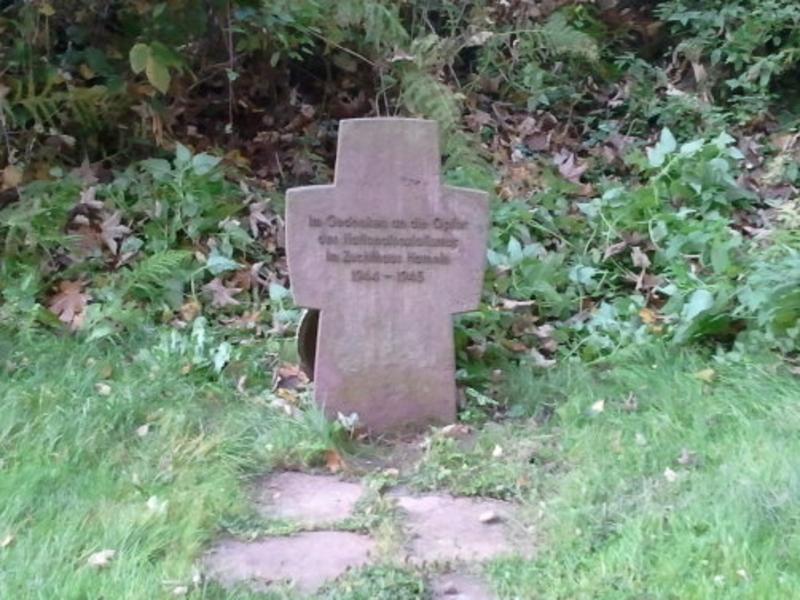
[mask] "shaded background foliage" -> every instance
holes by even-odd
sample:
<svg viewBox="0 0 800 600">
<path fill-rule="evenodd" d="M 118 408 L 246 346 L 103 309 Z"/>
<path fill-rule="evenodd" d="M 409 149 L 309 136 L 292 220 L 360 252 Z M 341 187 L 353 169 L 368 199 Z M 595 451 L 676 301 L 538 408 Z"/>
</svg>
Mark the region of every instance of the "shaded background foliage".
<svg viewBox="0 0 800 600">
<path fill-rule="evenodd" d="M 437 119 L 443 132 L 446 176 L 453 183 L 486 188 L 494 197 L 491 245 L 482 309 L 458 319 L 457 344 L 463 379 L 472 385 L 491 383 L 493 369 L 509 360 L 529 361 L 545 369 L 561 356 L 593 359 L 653 339 L 706 344 L 735 352 L 760 344 L 796 353 L 800 318 L 798 238 L 796 77 L 800 63 L 800 9 L 790 0 L 711 2 L 672 0 L 646 2 L 386 0 L 215 0 L 53 1 L 8 1 L 0 11 L 0 241 L 2 248 L 0 326 L 17 331 L 66 326 L 96 340 L 164 321 L 183 328 L 202 314 L 229 326 L 230 336 L 291 336 L 300 312 L 291 305 L 282 243 L 282 190 L 289 186 L 330 180 L 338 119 L 364 116 L 411 115 Z"/>
</svg>

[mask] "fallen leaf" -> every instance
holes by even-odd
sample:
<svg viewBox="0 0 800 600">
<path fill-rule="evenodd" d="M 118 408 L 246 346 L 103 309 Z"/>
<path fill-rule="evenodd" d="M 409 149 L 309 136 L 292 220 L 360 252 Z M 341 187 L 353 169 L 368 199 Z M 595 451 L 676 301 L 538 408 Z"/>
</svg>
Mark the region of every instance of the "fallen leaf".
<svg viewBox="0 0 800 600">
<path fill-rule="evenodd" d="M 82 325 L 84 321 L 86 307 L 90 298 L 90 294 L 82 293 L 85 283 L 78 281 L 62 281 L 59 285 L 59 293 L 52 297 L 48 305 L 49 309 L 64 323 L 73 331 L 78 330 Z"/>
<path fill-rule="evenodd" d="M 100 234 L 101 238 L 112 254 L 116 255 L 118 252 L 118 246 L 117 241 L 132 232 L 127 226 L 121 225 L 121 213 L 117 211 L 102 222 L 100 228 Z"/>
<path fill-rule="evenodd" d="M 607 259 L 616 255 L 622 252 L 627 246 L 627 241 L 623 240 L 607 247 L 603 255 L 603 260 L 607 260 Z"/>
<path fill-rule="evenodd" d="M 89 556 L 87 563 L 89 566 L 97 568 L 102 568 L 107 567 L 116 554 L 116 551 L 111 549 L 104 549 Z"/>
<path fill-rule="evenodd" d="M 639 315 L 643 323 L 648 325 L 652 325 L 658 322 L 659 318 L 658 314 L 654 310 L 645 307 L 639 311 Z"/>
<path fill-rule="evenodd" d="M 542 355 L 536 348 L 531 348 L 529 352 L 533 359 L 535 366 L 542 368 L 549 368 L 553 367 L 556 363 L 556 359 L 549 359 Z"/>
<path fill-rule="evenodd" d="M 456 423 L 442 427 L 441 433 L 444 437 L 455 438 L 462 438 L 468 436 L 472 432 L 472 428 L 468 425 L 464 424 Z"/>
<path fill-rule="evenodd" d="M 200 313 L 202 309 L 201 303 L 197 299 L 193 298 L 184 303 L 179 309 L 179 313 L 182 319 L 187 322 L 193 321 Z"/>
<path fill-rule="evenodd" d="M 712 383 L 715 378 L 716 374 L 713 368 L 707 368 L 699 371 L 694 374 L 695 378 L 706 383 Z"/>
<path fill-rule="evenodd" d="M 210 282 L 203 286 L 203 291 L 210 295 L 212 299 L 212 306 L 219 308 L 232 305 L 238 305 L 241 303 L 232 296 L 242 291 L 240 288 L 230 288 L 226 287 L 220 278 L 216 277 Z"/>
<path fill-rule="evenodd" d="M 560 174 L 566 179 L 574 183 L 580 183 L 580 178 L 588 168 L 588 164 L 578 164 L 575 154 L 566 150 L 562 150 L 553 156 L 554 163 L 557 167 Z"/>
<path fill-rule="evenodd" d="M 325 452 L 325 464 L 327 469 L 332 473 L 337 473 L 345 468 L 346 464 L 340 454 L 336 450 L 330 449 Z"/>
<path fill-rule="evenodd" d="M 589 411 L 593 414 L 598 414 L 604 411 L 605 399 L 600 399 L 592 404 Z"/>
<path fill-rule="evenodd" d="M 648 257 L 638 246 L 634 246 L 631 251 L 631 257 L 634 267 L 646 269 L 651 265 L 650 261 Z"/>
<path fill-rule="evenodd" d="M 275 391 L 280 389 L 297 390 L 303 390 L 308 387 L 309 381 L 308 376 L 305 374 L 299 365 L 285 363 L 278 368 L 274 373 L 273 378 L 273 385 L 272 390 Z"/>
<path fill-rule="evenodd" d="M 269 227 L 271 222 L 264 212 L 267 210 L 267 202 L 263 201 L 259 202 L 254 202 L 248 206 L 249 212 L 248 219 L 251 233 L 254 238 L 259 238 L 259 223 Z"/>
<path fill-rule="evenodd" d="M 2 171 L 0 190 L 3 190 L 17 187 L 22 183 L 23 173 L 17 166 L 9 164 Z"/>
<path fill-rule="evenodd" d="M 508 310 L 515 310 L 519 308 L 523 308 L 532 306 L 536 304 L 536 300 L 526 300 L 522 301 L 505 298 L 500 298 L 500 305 L 503 309 Z"/>
<path fill-rule="evenodd" d="M 96 186 L 90 186 L 80 192 L 79 204 L 83 204 L 93 209 L 99 210 L 104 207 L 102 201 L 96 200 Z"/>
</svg>

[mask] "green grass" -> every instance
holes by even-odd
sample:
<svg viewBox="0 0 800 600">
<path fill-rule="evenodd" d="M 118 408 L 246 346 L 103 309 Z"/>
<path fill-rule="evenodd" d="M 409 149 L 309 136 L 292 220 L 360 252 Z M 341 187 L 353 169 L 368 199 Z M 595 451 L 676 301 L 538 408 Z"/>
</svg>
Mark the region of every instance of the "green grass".
<svg viewBox="0 0 800 600">
<path fill-rule="evenodd" d="M 519 372 L 510 386 L 521 402 L 533 408 L 550 394 L 565 398 L 552 425 L 555 466 L 539 476 L 540 488 L 526 499 L 541 510 L 542 547 L 537 561 L 502 560 L 490 565 L 491 577 L 503 597 L 621 599 L 750 598 L 754 599 L 797 598 L 800 581 L 800 382 L 773 363 L 721 365 L 694 357 L 653 353 L 618 361 L 602 371 L 581 366 L 559 370 L 541 382 Z M 706 367 L 715 369 L 714 380 L 708 384 L 694 375 Z M 605 400 L 603 412 L 593 413 L 590 407 L 599 400 Z"/>
<path fill-rule="evenodd" d="M 399 482 L 419 488 L 498 496 L 522 503 L 521 515 L 537 530 L 539 552 L 535 560 L 505 559 L 489 563 L 486 573 L 502 598 L 753 598 L 794 598 L 800 585 L 800 382 L 769 360 L 729 365 L 694 356 L 652 351 L 599 367 L 566 364 L 545 375 L 521 370 L 510 374 L 506 392 L 517 418 L 482 426 L 474 439 L 462 442 L 433 433 L 419 467 Z M 249 591 L 227 592 L 195 577 L 202 551 L 222 532 L 247 538 L 281 529 L 256 515 L 247 499 L 251 479 L 278 467 L 318 464 L 326 449 L 337 447 L 336 432 L 313 410 L 293 419 L 270 405 L 269 372 L 256 350 L 238 357 L 218 376 L 187 333 L 155 332 L 137 340 L 85 343 L 69 338 L 0 339 L 0 541 L 13 537 L 0 552 L 0 598 L 28 599 L 77 598 L 170 598 L 175 587 L 188 586 L 188 598 L 261 598 Z M 389 564 L 354 572 L 321 592 L 325 598 L 425 598 L 425 573 Z M 393 535 L 390 509 L 373 518 L 355 518 L 350 526 Z M 88 567 L 87 557 L 104 548 L 117 551 L 107 568 Z M 252 377 L 244 392 L 236 390 L 236 380 L 243 371 Z M 710 384 L 694 376 L 706 367 L 716 370 Z M 212 355 L 217 342 L 210 333 L 203 355 Z M 590 410 L 600 400 L 605 400 L 602 412 Z M 380 496 L 369 501 L 381 508 Z"/>
</svg>

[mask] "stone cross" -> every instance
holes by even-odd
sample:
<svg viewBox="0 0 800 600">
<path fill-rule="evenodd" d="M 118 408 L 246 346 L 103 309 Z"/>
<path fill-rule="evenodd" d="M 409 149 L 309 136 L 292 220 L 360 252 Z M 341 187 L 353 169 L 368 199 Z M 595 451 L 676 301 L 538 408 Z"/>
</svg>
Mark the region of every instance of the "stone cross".
<svg viewBox="0 0 800 600">
<path fill-rule="evenodd" d="M 477 309 L 482 285 L 488 230 L 488 199 L 484 192 L 441 185 L 439 172 L 440 160 L 437 123 L 428 120 L 389 118 L 343 120 L 340 125 L 334 184 L 294 188 L 287 191 L 286 216 L 287 256 L 292 289 L 297 305 L 321 310 L 314 371 L 315 399 L 329 417 L 358 415 L 360 423 L 373 433 L 419 428 L 429 424 L 451 424 L 456 418 L 455 362 L 451 314 Z"/>
</svg>

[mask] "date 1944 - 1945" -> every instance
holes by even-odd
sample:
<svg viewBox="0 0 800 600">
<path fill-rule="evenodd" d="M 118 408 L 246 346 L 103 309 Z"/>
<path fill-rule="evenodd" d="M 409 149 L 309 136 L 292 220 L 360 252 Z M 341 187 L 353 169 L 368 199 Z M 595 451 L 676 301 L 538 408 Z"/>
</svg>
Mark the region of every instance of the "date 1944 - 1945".
<svg viewBox="0 0 800 600">
<path fill-rule="evenodd" d="M 351 271 L 351 280 L 354 282 L 366 282 L 393 281 L 401 283 L 421 283 L 425 281 L 425 272 L 420 270 L 412 271 L 402 270 L 395 273 L 383 273 L 379 271 L 371 270 L 364 270 L 359 269 Z"/>
</svg>

